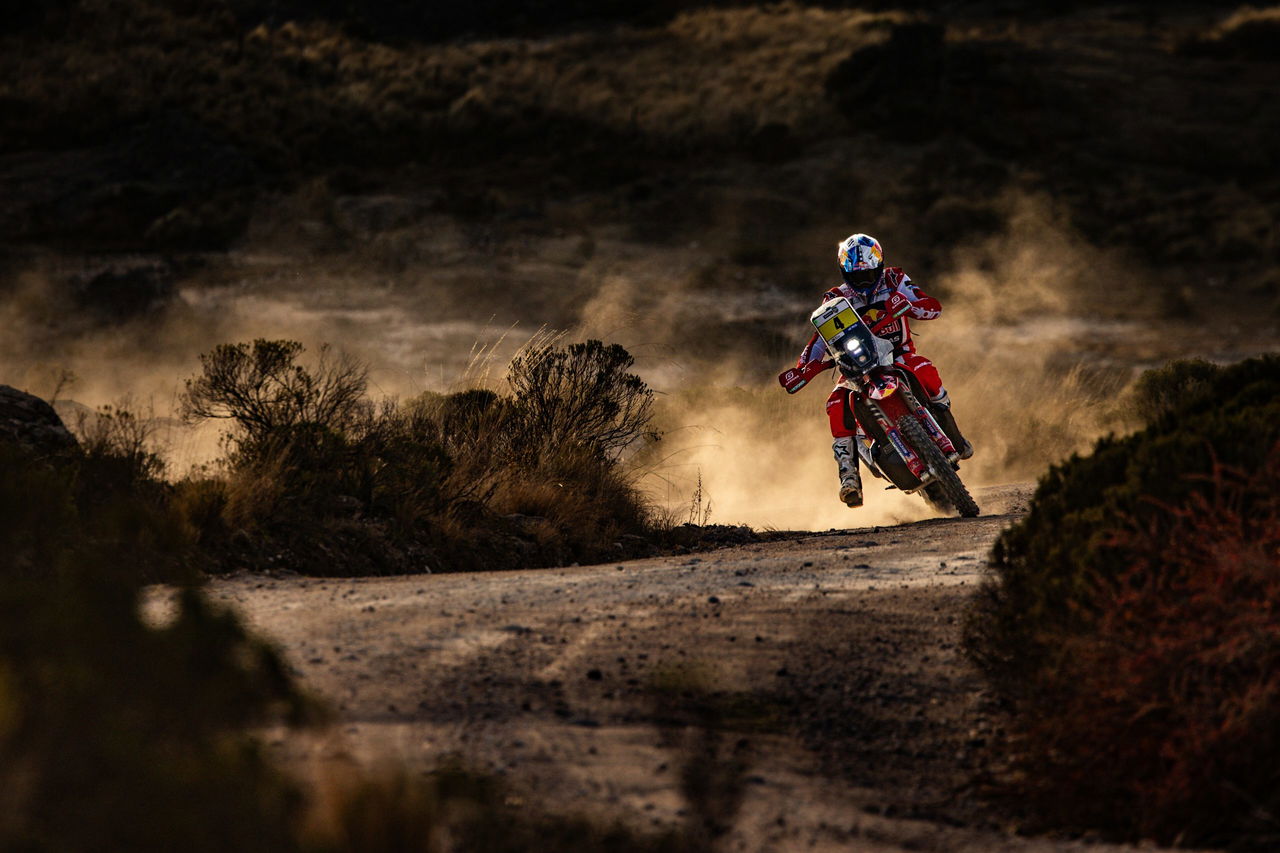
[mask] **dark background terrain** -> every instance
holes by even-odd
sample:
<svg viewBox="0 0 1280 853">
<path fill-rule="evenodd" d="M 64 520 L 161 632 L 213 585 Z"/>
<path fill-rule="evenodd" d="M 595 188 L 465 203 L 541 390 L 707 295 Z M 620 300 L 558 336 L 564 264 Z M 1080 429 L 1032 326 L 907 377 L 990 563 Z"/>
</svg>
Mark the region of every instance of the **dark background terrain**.
<svg viewBox="0 0 1280 853">
<path fill-rule="evenodd" d="M 543 326 L 623 343 L 650 384 L 673 395 L 668 428 L 685 423 L 684 408 L 708 408 L 707 385 L 764 389 L 805 339 L 804 318 L 833 273 L 831 244 L 855 229 L 879 235 L 890 259 L 945 301 L 949 319 L 917 331 L 983 446 L 988 482 L 1027 477 L 1116 424 L 1094 404 L 1170 357 L 1193 355 L 1225 360 L 1275 348 L 1280 307 L 1280 112 L 1275 11 L 1232 13 L 1213 3 L 681 3 L 303 3 L 87 0 L 34 7 L 6 4 L 0 51 L 0 275 L 6 329 L 0 360 L 11 382 L 49 397 L 68 370 L 78 379 L 66 395 L 93 406 L 135 392 L 166 413 L 175 385 L 213 344 L 262 336 L 332 343 L 371 362 L 378 388 L 402 395 L 475 381 L 476 351 L 505 356 Z M 1020 406 L 1042 413 L 1026 423 L 988 415 Z M 761 411 L 724 402 L 735 423 L 761 417 Z M 735 487 L 720 484 L 721 507 Z"/>
<path fill-rule="evenodd" d="M 747 266 L 796 260 L 786 238 L 814 224 L 839 232 L 868 219 L 930 275 L 956 261 L 949 253 L 1002 225 L 998 196 L 1010 188 L 1048 193 L 1091 244 L 1129 248 L 1180 285 L 1242 285 L 1274 307 L 1280 118 L 1276 100 L 1275 17 L 1221 30 L 1222 4 L 988 3 L 820 4 L 488 2 L 457 4 L 301 2 L 148 3 L 143 0 L 89 0 L 32 6 L 7 4 L 0 95 L 0 220 L 8 252 L 36 246 L 72 251 L 170 251 L 235 247 L 264 197 L 319 180 L 335 196 L 418 191 L 428 209 L 484 222 L 518 222 L 524 232 L 626 222 L 646 241 L 694 240 L 726 215 L 712 206 L 730 184 L 742 195 L 729 260 Z M 586 211 L 562 210 L 572 198 L 591 199 Z"/>
</svg>

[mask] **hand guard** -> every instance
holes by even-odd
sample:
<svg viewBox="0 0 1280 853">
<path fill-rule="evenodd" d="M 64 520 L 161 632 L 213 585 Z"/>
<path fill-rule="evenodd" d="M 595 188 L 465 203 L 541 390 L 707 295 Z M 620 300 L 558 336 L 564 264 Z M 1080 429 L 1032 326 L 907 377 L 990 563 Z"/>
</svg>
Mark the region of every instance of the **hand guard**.
<svg viewBox="0 0 1280 853">
<path fill-rule="evenodd" d="M 808 383 L 812 379 L 826 370 L 836 365 L 832 360 L 816 359 L 803 365 L 782 372 L 778 377 L 778 381 L 789 394 L 794 394 Z"/>
<path fill-rule="evenodd" d="M 913 308 L 911 301 L 900 293 L 896 291 L 890 295 L 885 304 L 885 309 L 886 313 L 896 319 L 908 313 Z"/>
</svg>

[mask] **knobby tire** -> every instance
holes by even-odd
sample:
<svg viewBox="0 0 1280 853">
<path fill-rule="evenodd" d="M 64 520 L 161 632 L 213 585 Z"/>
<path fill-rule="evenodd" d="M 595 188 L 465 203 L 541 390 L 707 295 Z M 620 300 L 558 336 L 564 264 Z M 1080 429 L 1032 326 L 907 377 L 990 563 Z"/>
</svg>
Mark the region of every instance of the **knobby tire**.
<svg viewBox="0 0 1280 853">
<path fill-rule="evenodd" d="M 951 507 L 962 517 L 976 517 L 980 509 L 941 450 L 929 436 L 915 415 L 910 413 L 901 416 L 897 422 L 897 427 L 908 445 L 920 455 L 926 466 L 934 475 L 933 485 L 937 485 Z"/>
</svg>

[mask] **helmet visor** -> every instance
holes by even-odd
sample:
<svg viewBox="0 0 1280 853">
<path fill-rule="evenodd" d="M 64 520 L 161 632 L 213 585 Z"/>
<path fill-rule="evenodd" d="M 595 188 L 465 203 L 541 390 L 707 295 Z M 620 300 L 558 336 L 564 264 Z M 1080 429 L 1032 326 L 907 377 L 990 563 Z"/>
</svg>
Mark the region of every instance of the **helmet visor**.
<svg viewBox="0 0 1280 853">
<path fill-rule="evenodd" d="M 845 282 L 853 287 L 863 289 L 871 287 L 878 281 L 881 270 L 879 268 L 867 269 L 845 269 L 842 264 L 842 275 Z"/>
</svg>

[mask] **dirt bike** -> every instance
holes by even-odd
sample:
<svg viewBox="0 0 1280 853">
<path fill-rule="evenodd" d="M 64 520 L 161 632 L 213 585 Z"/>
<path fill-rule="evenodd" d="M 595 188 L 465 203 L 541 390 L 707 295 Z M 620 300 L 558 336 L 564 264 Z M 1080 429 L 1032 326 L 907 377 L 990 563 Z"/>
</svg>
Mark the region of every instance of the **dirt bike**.
<svg viewBox="0 0 1280 853">
<path fill-rule="evenodd" d="M 854 443 L 863 462 L 875 477 L 888 480 L 891 486 L 907 493 L 921 492 L 926 501 L 942 512 L 955 512 L 964 517 L 975 517 L 980 510 L 958 475 L 959 453 L 925 402 L 928 398 L 915 376 L 895 360 L 894 344 L 877 334 L 910 310 L 911 304 L 905 299 L 890 300 L 883 318 L 870 328 L 846 297 L 839 297 L 824 302 L 809 318 L 826 344 L 827 356 L 779 374 L 779 381 L 788 393 L 795 393 L 817 375 L 834 366 L 853 389 L 850 399 L 860 429 Z"/>
</svg>

